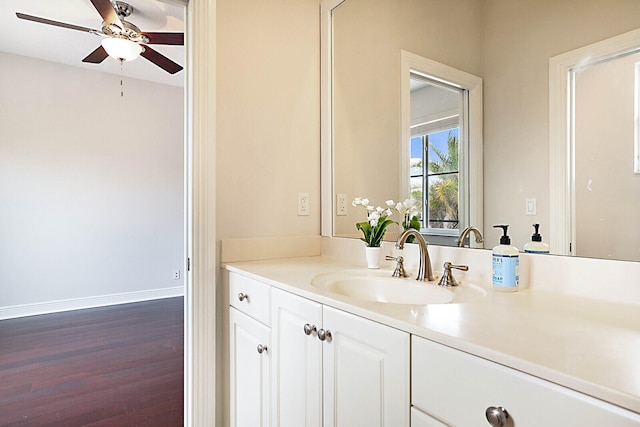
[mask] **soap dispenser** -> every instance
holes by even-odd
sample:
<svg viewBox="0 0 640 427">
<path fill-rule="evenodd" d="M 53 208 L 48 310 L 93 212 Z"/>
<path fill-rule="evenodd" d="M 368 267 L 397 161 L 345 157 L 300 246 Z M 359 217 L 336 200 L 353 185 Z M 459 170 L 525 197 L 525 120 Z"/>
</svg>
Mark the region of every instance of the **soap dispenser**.
<svg viewBox="0 0 640 427">
<path fill-rule="evenodd" d="M 519 252 L 517 248 L 511 245 L 511 240 L 507 233 L 508 225 L 494 225 L 493 228 L 503 228 L 503 236 L 501 236 L 499 245 L 493 248 L 492 259 L 492 280 L 493 288 L 497 290 L 510 292 L 517 291 L 519 286 Z"/>
<path fill-rule="evenodd" d="M 524 247 L 524 251 L 527 253 L 548 254 L 549 252 L 549 246 L 545 243 L 542 242 L 542 237 L 539 233 L 539 224 L 533 224 L 534 230 L 534 234 L 532 235 L 531 242 L 527 243 Z"/>
</svg>

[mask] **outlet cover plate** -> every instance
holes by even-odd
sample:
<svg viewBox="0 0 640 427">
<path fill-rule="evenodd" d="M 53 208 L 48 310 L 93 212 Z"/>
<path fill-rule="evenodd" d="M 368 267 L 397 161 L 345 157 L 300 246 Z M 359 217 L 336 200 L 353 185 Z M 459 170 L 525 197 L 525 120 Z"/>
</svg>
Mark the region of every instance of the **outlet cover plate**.
<svg viewBox="0 0 640 427">
<path fill-rule="evenodd" d="M 339 216 L 346 216 L 347 214 L 347 195 L 345 194 L 337 194 L 337 198 L 336 215 Z"/>
<path fill-rule="evenodd" d="M 301 192 L 299 193 L 298 194 L 298 205 L 297 212 L 298 216 L 308 216 L 309 214 L 309 193 L 305 193 Z"/>
</svg>

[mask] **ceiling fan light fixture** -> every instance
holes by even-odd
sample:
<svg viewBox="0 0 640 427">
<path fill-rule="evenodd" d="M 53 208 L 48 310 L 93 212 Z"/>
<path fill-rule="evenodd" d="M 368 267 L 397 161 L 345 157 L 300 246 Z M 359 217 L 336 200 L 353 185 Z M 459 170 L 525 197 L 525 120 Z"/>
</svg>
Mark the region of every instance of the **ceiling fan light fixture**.
<svg viewBox="0 0 640 427">
<path fill-rule="evenodd" d="M 109 56 L 118 60 L 131 61 L 136 59 L 142 51 L 142 47 L 138 44 L 129 40 L 120 38 L 106 38 L 101 41 L 102 46 Z"/>
</svg>

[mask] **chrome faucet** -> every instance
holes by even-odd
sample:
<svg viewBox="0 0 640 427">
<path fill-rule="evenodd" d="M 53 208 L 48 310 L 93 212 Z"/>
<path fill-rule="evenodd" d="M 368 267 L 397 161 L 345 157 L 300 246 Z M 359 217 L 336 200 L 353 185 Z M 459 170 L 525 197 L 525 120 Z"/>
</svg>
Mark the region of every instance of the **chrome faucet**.
<svg viewBox="0 0 640 427">
<path fill-rule="evenodd" d="M 483 243 L 483 237 L 479 229 L 474 226 L 469 226 L 464 229 L 461 234 L 459 239 L 456 242 L 457 246 L 462 247 L 464 247 L 465 241 L 465 240 L 470 232 L 471 232 L 475 235 L 475 239 L 476 243 Z"/>
<path fill-rule="evenodd" d="M 419 246 L 419 268 L 416 280 L 424 281 L 426 280 L 431 281 L 435 281 L 433 274 L 431 263 L 428 251 L 428 244 L 420 233 L 414 229 L 407 229 L 401 234 L 396 243 L 396 248 L 403 249 L 406 241 L 409 236 L 414 236 Z"/>
</svg>

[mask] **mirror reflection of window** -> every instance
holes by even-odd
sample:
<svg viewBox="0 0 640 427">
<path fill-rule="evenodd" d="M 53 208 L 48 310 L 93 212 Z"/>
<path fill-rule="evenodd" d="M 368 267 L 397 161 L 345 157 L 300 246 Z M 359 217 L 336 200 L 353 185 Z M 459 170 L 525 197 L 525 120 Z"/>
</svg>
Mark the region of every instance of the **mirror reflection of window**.
<svg viewBox="0 0 640 427">
<path fill-rule="evenodd" d="M 458 236 L 461 218 L 460 212 L 464 208 L 461 196 L 461 157 L 464 152 L 462 144 L 464 110 L 463 105 L 464 98 L 462 89 L 412 73 L 411 78 L 411 122 L 410 161 L 410 194 L 412 198 L 417 199 L 422 207 L 420 219 L 422 233 L 428 235 L 436 235 L 445 241 Z"/>
</svg>

